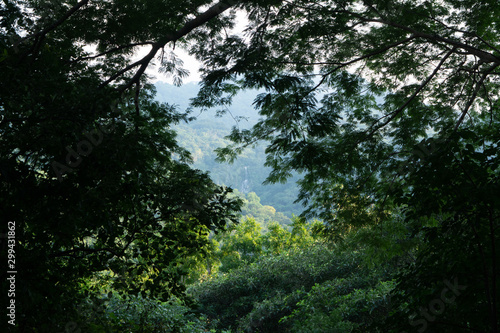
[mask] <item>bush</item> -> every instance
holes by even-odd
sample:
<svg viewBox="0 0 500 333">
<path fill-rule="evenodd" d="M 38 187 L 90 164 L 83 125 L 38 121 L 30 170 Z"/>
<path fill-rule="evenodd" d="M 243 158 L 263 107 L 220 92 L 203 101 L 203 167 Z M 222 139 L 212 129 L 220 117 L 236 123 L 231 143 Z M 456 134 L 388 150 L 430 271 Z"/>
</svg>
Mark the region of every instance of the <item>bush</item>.
<svg viewBox="0 0 500 333">
<path fill-rule="evenodd" d="M 125 333 L 130 332 L 157 333 L 166 332 L 189 333 L 209 332 L 206 318 L 196 316 L 182 301 L 176 298 L 172 298 L 167 302 L 161 302 L 146 298 L 131 296 L 126 299 L 116 296 L 99 300 L 89 300 L 80 307 L 81 321 L 85 323 L 85 327 L 82 327 L 82 331 L 95 333 L 100 332 L 121 332 Z"/>
<path fill-rule="evenodd" d="M 388 316 L 389 300 L 388 296 L 394 287 L 394 283 L 390 281 L 375 283 L 380 278 L 373 274 L 371 276 L 361 275 L 354 275 L 348 278 L 339 278 L 314 286 L 311 290 L 297 305 L 297 309 L 289 316 L 281 320 L 292 325 L 291 332 L 336 332 L 340 333 L 349 332 L 367 332 L 370 325 Z"/>
<path fill-rule="evenodd" d="M 218 327 L 226 329 L 233 328 L 240 330 L 254 331 L 258 328 L 260 332 L 276 332 L 276 325 L 282 317 L 291 314 L 296 307 L 296 303 L 316 284 L 336 278 L 346 277 L 360 270 L 359 263 L 359 253 L 344 253 L 318 245 L 305 250 L 297 250 L 270 257 L 263 257 L 251 265 L 244 266 L 200 284 L 195 285 L 188 289 L 188 293 L 194 297 L 199 303 L 200 311 L 212 319 L 218 319 Z M 287 325 L 281 325 L 281 330 Z"/>
</svg>

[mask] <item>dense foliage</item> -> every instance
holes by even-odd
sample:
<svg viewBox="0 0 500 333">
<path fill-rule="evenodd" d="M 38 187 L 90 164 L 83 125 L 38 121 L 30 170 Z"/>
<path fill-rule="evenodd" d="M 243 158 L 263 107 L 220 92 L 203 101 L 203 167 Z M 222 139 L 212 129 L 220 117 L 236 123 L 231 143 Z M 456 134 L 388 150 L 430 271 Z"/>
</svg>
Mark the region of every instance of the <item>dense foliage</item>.
<svg viewBox="0 0 500 333">
<path fill-rule="evenodd" d="M 140 44 L 152 45 L 168 31 L 177 31 L 190 21 L 196 11 L 169 1 L 116 2 L 112 1 L 8 1 L 1 3 L 0 40 L 0 113 L 0 216 L 3 233 L 7 233 L 8 220 L 15 222 L 16 322 L 17 332 L 45 332 L 62 331 L 67 323 L 76 317 L 75 307 L 88 294 L 100 293 L 102 288 L 112 288 L 122 294 L 140 294 L 166 300 L 173 294 L 181 296 L 184 288 L 180 278 L 187 273 L 179 269 L 186 257 L 199 252 L 207 243 L 207 235 L 211 230 L 223 229 L 227 221 L 236 220 L 234 213 L 239 209 L 239 201 L 228 197 L 230 190 L 214 184 L 206 173 L 190 168 L 188 153 L 177 145 L 171 126 L 185 118 L 174 107 L 153 101 L 153 91 L 143 76 L 123 72 L 135 47 Z M 2 291 L 9 291 L 7 277 L 2 274 Z M 7 259 L 7 243 L 2 241 L 2 259 Z M 224 9 L 217 8 L 207 19 L 215 16 Z M 5 309 L 9 300 L 4 296 L 1 306 Z M 169 38 L 173 41 L 182 36 L 182 32 Z M 209 1 L 198 1 L 196 5 L 205 6 Z M 152 29 L 143 30 L 143 23 Z"/>
<path fill-rule="evenodd" d="M 264 89 L 253 103 L 263 117 L 251 130 L 234 128 L 229 137 L 235 144 L 218 150 L 221 157 L 232 161 L 243 148 L 260 140 L 268 141 L 266 164 L 273 168 L 268 181 L 280 182 L 288 178 L 294 170 L 302 173 L 300 200 L 308 206 L 304 216 L 319 216 L 327 223 L 330 235 L 337 240 L 347 239 L 350 233 L 364 233 L 364 238 L 370 246 L 380 240 L 380 230 L 397 216 L 402 228 L 388 229 L 391 240 L 401 240 L 403 245 L 397 252 L 414 243 L 418 244 L 412 259 L 401 261 L 394 296 L 393 331 L 417 329 L 420 333 L 430 328 L 439 332 L 476 331 L 499 332 L 498 246 L 499 235 L 498 184 L 499 67 L 500 63 L 499 20 L 500 4 L 496 1 L 341 1 L 299 1 L 282 1 L 266 8 L 250 10 L 246 36 L 211 37 L 200 33 L 197 40 L 209 38 L 209 49 L 193 44 L 192 51 L 204 61 L 204 81 L 195 106 L 227 105 L 238 91 L 248 89 Z M 437 296 L 453 288 L 457 292 L 452 306 Z M 428 303 L 430 313 L 421 311 Z M 455 283 L 465 290 L 456 290 Z M 445 281 L 455 284 L 450 288 Z"/>
<path fill-rule="evenodd" d="M 278 0 L 227 1 L 115 0 L 5 0 L 0 3 L 0 213 L 2 224 L 2 259 L 15 257 L 15 329 L 19 332 L 76 331 L 75 321 L 85 321 L 89 330 L 194 331 L 203 330 L 325 332 L 499 332 L 499 169 L 500 3 L 496 0 L 352 0 L 330 1 Z M 227 112 L 235 96 L 243 90 L 259 91 L 253 103 L 260 117 L 251 128 L 235 126 L 228 137 L 234 143 L 219 148 L 219 159 L 232 160 L 261 141 L 270 173 L 267 182 L 283 182 L 300 172 L 298 199 L 307 209 L 287 227 L 274 222 L 272 207 L 261 206 L 255 193 L 244 197 L 252 213 L 269 212 L 264 228 L 251 217 L 234 227 L 242 201 L 227 188 L 213 183 L 208 174 L 190 167 L 191 155 L 176 142 L 175 124 L 189 119 L 172 104 L 157 102 L 146 70 L 155 65 L 179 84 L 186 73 L 174 47 L 184 47 L 202 62 L 203 82 L 192 107 Z M 246 19 L 243 33 L 231 30 L 243 15 Z M 2 292 L 14 286 L 3 271 Z M 309 224 L 305 218 L 320 218 L 324 223 Z M 189 295 L 184 294 L 186 278 L 191 285 Z M 102 312 L 95 304 L 105 302 Z"/>
<path fill-rule="evenodd" d="M 275 332 L 279 331 L 302 332 L 351 332 L 364 332 L 369 325 L 380 321 L 388 314 L 389 302 L 388 295 L 394 286 L 386 273 L 387 265 L 371 268 L 364 262 L 361 253 L 354 251 L 344 251 L 325 239 L 321 232 L 321 223 L 308 223 L 301 219 L 295 218 L 291 230 L 284 229 L 275 223 L 268 233 L 261 234 L 253 220 L 247 220 L 236 228 L 236 232 L 224 237 L 221 249 L 228 248 L 239 255 L 235 260 L 230 251 L 223 252 L 221 274 L 189 288 L 189 292 L 199 304 L 199 311 L 211 320 L 214 327 L 228 329 L 237 332 Z M 231 264 L 229 272 L 223 266 Z"/>
</svg>

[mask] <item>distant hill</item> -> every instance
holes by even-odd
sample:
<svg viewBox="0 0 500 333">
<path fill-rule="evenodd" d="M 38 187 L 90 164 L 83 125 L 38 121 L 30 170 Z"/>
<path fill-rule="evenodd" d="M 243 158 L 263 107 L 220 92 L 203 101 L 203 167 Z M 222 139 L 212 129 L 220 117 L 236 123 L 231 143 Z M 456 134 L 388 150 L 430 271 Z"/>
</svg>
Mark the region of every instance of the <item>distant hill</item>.
<svg viewBox="0 0 500 333">
<path fill-rule="evenodd" d="M 216 118 L 216 110 L 211 110 L 200 113 L 200 109 L 190 114 L 200 120 L 206 119 L 217 120 L 225 128 L 230 129 L 232 126 L 237 125 L 246 128 L 250 127 L 257 122 L 260 116 L 253 106 L 253 101 L 259 91 L 246 91 L 235 96 L 233 105 L 227 109 L 228 113 L 220 118 Z M 197 95 L 199 88 L 198 83 L 190 82 L 179 87 L 166 83 L 159 82 L 155 84 L 157 91 L 157 100 L 171 104 L 177 105 L 181 110 L 185 110 L 189 105 L 191 99 Z M 246 117 L 247 119 L 241 121 L 237 124 L 233 117 Z"/>
<path fill-rule="evenodd" d="M 286 184 L 261 185 L 271 169 L 264 167 L 265 157 L 263 145 L 245 151 L 233 164 L 221 163 L 216 162 L 214 150 L 229 143 L 223 138 L 229 134 L 232 127 L 237 125 L 241 128 L 247 128 L 256 123 L 260 116 L 252 105 L 254 99 L 258 92 L 251 91 L 239 94 L 234 99 L 233 105 L 229 108 L 229 112 L 221 117 L 215 117 L 215 110 L 211 110 L 201 113 L 197 110 L 190 114 L 198 119 L 188 124 L 181 124 L 176 126 L 179 144 L 190 151 L 194 160 L 194 167 L 209 172 L 212 178 L 216 183 L 232 187 L 245 194 L 255 192 L 261 200 L 262 204 L 274 207 L 276 211 L 284 213 L 288 216 L 301 214 L 302 206 L 293 203 L 297 196 L 298 190 L 295 182 L 298 178 L 292 179 Z M 195 83 L 188 83 L 179 87 L 165 83 L 156 83 L 157 100 L 178 106 L 180 110 L 185 110 L 189 105 L 190 99 L 196 96 L 199 86 Z M 246 117 L 248 120 L 243 120 L 238 123 L 233 119 L 237 117 Z"/>
</svg>

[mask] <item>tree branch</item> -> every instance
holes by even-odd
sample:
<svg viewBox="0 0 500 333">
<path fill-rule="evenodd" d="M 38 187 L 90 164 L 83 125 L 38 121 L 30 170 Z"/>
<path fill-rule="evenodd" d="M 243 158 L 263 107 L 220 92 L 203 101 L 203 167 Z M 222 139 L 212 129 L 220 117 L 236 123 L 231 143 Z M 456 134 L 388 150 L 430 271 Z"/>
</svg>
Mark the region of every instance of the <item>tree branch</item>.
<svg viewBox="0 0 500 333">
<path fill-rule="evenodd" d="M 495 64 L 485 71 L 480 79 L 476 84 L 475 88 L 462 113 L 454 128 L 455 132 L 459 127 L 460 125 L 463 121 L 465 117 L 473 103 L 483 83 L 490 72 L 491 72 L 500 65 L 500 62 L 499 64 Z"/>
<path fill-rule="evenodd" d="M 426 80 L 421 83 L 420 85 L 405 103 L 396 110 L 385 116 L 377 120 L 377 122 L 370 127 L 372 127 L 381 120 L 387 117 L 389 117 L 385 122 L 379 125 L 374 128 L 367 134 L 365 138 L 368 138 L 373 135 L 376 131 L 385 126 L 389 123 L 400 113 L 407 107 L 410 103 L 427 85 L 433 78 L 437 73 L 447 59 L 455 50 L 454 48 L 448 52 L 441 60 L 432 73 L 428 76 Z"/>
<path fill-rule="evenodd" d="M 432 41 L 436 41 L 445 43 L 452 46 L 456 49 L 456 48 L 460 48 L 467 51 L 470 55 L 471 54 L 475 55 L 484 61 L 488 63 L 495 63 L 500 64 L 500 58 L 492 54 L 469 45 L 464 43 L 434 34 L 425 33 L 414 29 L 391 21 L 387 21 L 382 19 L 371 19 L 368 21 L 375 22 L 385 24 L 394 27 L 410 32 L 417 37 L 423 38 Z"/>
<path fill-rule="evenodd" d="M 404 44 L 410 41 L 416 37 L 412 35 L 405 39 L 395 42 L 384 47 L 373 51 L 369 53 L 344 63 L 330 63 L 333 64 L 337 64 L 338 66 L 324 74 L 320 82 L 309 91 L 308 94 L 314 91 L 322 85 L 328 76 L 341 69 L 357 62 L 371 57 L 385 52 L 400 45 Z"/>
<path fill-rule="evenodd" d="M 455 32 L 463 33 L 465 35 L 469 35 L 478 39 L 491 49 L 496 52 L 500 53 L 500 50 L 480 36 L 476 33 L 475 32 L 471 32 L 450 26 L 440 21 L 435 18 L 431 17 L 431 19 L 446 28 Z"/>
<path fill-rule="evenodd" d="M 45 35 L 56 28 L 69 18 L 72 15 L 82 7 L 87 4 L 88 4 L 89 0 L 83 0 L 77 3 L 77 4 L 67 11 L 65 15 L 51 25 L 35 35 Z"/>
<path fill-rule="evenodd" d="M 115 74 L 99 86 L 102 87 L 107 85 L 120 76 L 134 68 L 140 66 L 140 67 L 134 76 L 126 83 L 120 87 L 120 91 L 123 91 L 131 87 L 133 84 L 138 82 L 159 49 L 163 48 L 168 43 L 174 41 L 174 42 L 186 35 L 196 28 L 201 26 L 219 15 L 239 2 L 234 0 L 230 0 L 226 1 L 222 1 L 212 6 L 208 10 L 189 21 L 182 27 L 173 33 L 167 34 L 157 42 L 153 44 L 151 51 L 142 59 L 126 67 Z"/>
<path fill-rule="evenodd" d="M 235 0 L 230 0 L 226 1 L 222 1 L 216 4 L 211 7 L 206 11 L 185 24 L 182 28 L 173 33 L 165 35 L 165 38 L 160 39 L 159 43 L 163 45 L 163 46 L 169 42 L 178 40 L 183 37 L 196 28 L 206 23 L 212 19 L 216 17 L 228 9 L 240 2 Z"/>
<path fill-rule="evenodd" d="M 130 48 L 138 46 L 151 45 L 154 43 L 152 42 L 142 42 L 140 43 L 133 43 L 125 45 L 124 45 L 110 49 L 98 54 L 90 56 L 84 57 L 80 57 L 74 60 L 69 61 L 72 62 L 70 63 L 81 61 L 90 60 L 98 58 L 114 52 L 119 51 L 123 49 Z"/>
<path fill-rule="evenodd" d="M 123 74 L 138 66 L 141 66 L 141 68 L 131 80 L 119 90 L 123 91 L 132 86 L 136 81 L 136 77 L 140 77 L 143 74 L 149 63 L 154 57 L 157 51 L 162 47 L 156 43 L 155 43 L 152 48 L 150 52 L 143 58 L 127 66 L 119 71 L 113 75 L 107 80 L 100 85 L 100 89 L 101 88 L 107 85 Z"/>
<path fill-rule="evenodd" d="M 88 4 L 89 0 L 82 0 L 75 5 L 71 8 L 58 20 L 44 29 L 38 32 L 25 37 L 20 40 L 18 44 L 25 40 L 32 39 L 30 38 L 35 38 L 35 42 L 31 48 L 31 52 L 34 52 L 38 47 L 46 34 L 55 29 L 63 23 L 72 15 L 85 5 Z"/>
<path fill-rule="evenodd" d="M 431 41 L 442 42 L 452 46 L 455 48 L 460 48 L 467 51 L 469 54 L 473 54 L 480 58 L 484 61 L 490 63 L 496 63 L 500 64 L 500 58 L 495 55 L 461 42 L 435 34 L 425 33 L 412 28 L 389 20 L 385 18 L 372 6 L 368 6 L 371 10 L 375 12 L 379 17 L 379 19 L 366 17 L 358 13 L 346 10 L 344 12 L 354 16 L 355 17 L 366 22 L 378 23 L 394 27 L 411 33 L 417 37 L 423 38 Z M 486 41 L 476 35 L 482 41 L 486 43 Z"/>
<path fill-rule="evenodd" d="M 18 45 L 24 41 L 34 38 L 33 44 L 30 48 L 28 52 L 24 53 L 20 60 L 21 63 L 30 53 L 32 54 L 36 53 L 39 49 L 44 38 L 45 38 L 46 34 L 55 29 L 63 23 L 72 15 L 85 5 L 88 4 L 89 0 L 82 0 L 75 5 L 71 8 L 58 20 L 49 26 L 40 31 L 37 32 L 22 38 L 14 44 L 14 48 L 17 48 Z"/>
</svg>

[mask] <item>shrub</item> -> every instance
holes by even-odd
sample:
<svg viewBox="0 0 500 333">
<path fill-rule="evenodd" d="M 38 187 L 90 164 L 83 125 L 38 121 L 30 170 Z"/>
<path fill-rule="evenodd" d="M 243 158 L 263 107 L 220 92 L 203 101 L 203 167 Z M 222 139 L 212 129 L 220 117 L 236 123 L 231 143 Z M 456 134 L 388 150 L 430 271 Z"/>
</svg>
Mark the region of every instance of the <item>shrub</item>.
<svg viewBox="0 0 500 333">
<path fill-rule="evenodd" d="M 89 300 L 80 306 L 81 322 L 85 323 L 85 327 L 81 327 L 82 331 L 95 333 L 100 332 L 121 332 L 126 333 L 130 332 L 157 333 L 167 332 L 190 333 L 208 332 L 206 318 L 199 317 L 192 312 L 190 308 L 177 298 L 172 298 L 167 302 L 161 302 L 146 298 L 130 296 L 126 299 L 118 296 L 91 301 Z"/>
<path fill-rule="evenodd" d="M 359 254 L 354 252 L 348 253 L 342 253 L 334 249 L 329 249 L 324 246 L 316 245 L 308 249 L 291 251 L 275 256 L 261 258 L 253 264 L 236 269 L 225 275 L 221 275 L 203 283 L 192 286 L 188 291 L 199 303 L 200 311 L 212 319 L 219 319 L 218 326 L 225 329 L 232 328 L 251 331 L 257 328 L 262 332 L 275 332 L 279 319 L 291 313 L 302 296 L 316 284 L 336 278 L 346 277 L 360 270 L 359 263 Z"/>
</svg>

